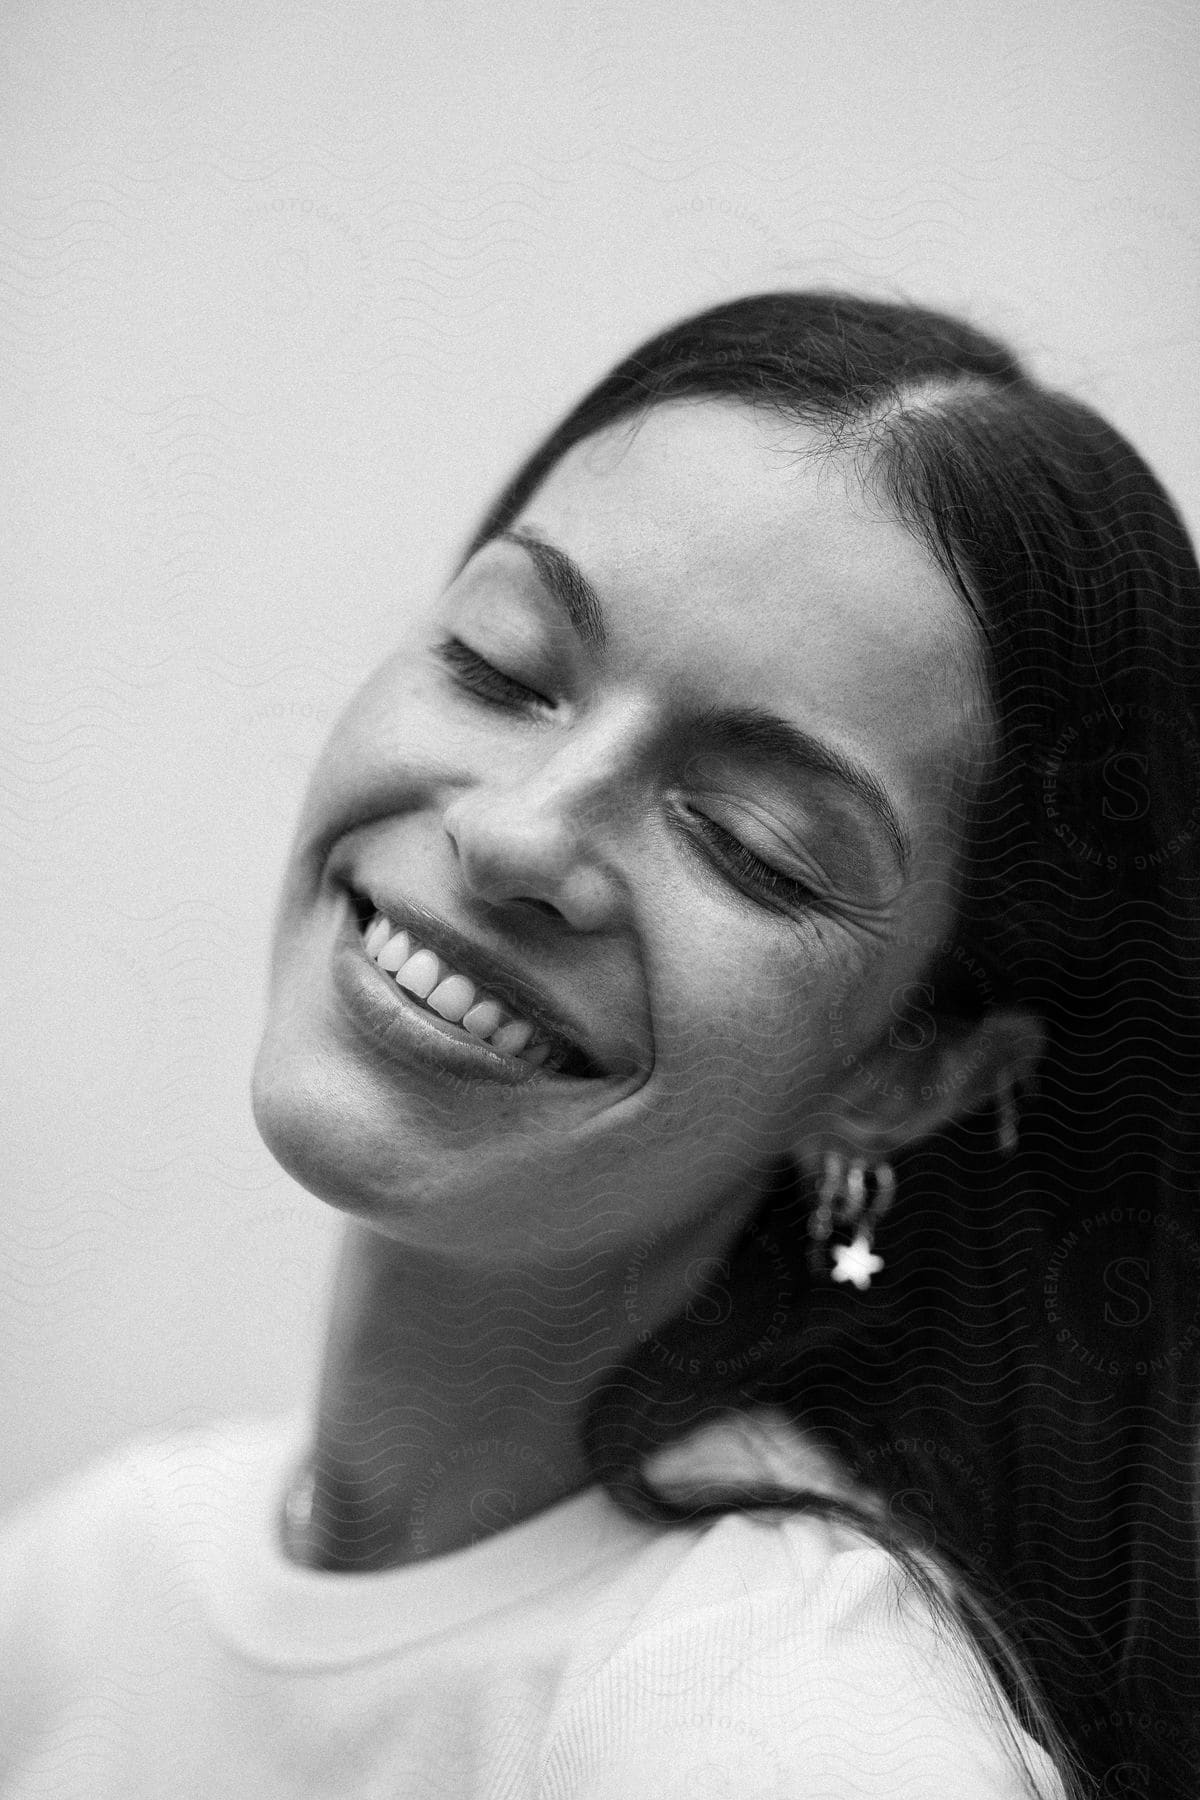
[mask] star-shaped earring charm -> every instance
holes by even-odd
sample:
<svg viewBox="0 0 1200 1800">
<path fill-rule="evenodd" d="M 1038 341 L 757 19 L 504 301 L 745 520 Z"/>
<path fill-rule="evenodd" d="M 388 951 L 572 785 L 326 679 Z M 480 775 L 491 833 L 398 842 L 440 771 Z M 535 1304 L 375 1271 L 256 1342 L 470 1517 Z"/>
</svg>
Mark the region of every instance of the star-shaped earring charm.
<svg viewBox="0 0 1200 1800">
<path fill-rule="evenodd" d="M 869 1239 L 860 1233 L 850 1245 L 840 1244 L 834 1246 L 832 1250 L 833 1267 L 831 1272 L 832 1280 L 839 1282 L 851 1281 L 860 1290 L 868 1288 L 873 1275 L 879 1272 L 884 1266 L 883 1259 L 872 1252 Z"/>
</svg>

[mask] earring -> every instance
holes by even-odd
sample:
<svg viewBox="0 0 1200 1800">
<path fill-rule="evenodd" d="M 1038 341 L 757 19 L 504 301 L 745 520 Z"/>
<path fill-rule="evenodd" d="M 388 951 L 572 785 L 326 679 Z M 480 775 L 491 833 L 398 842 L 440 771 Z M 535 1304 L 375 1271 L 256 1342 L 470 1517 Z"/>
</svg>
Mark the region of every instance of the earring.
<svg viewBox="0 0 1200 1800">
<path fill-rule="evenodd" d="M 1014 1088 L 1014 1074 L 1012 1068 L 1005 1068 L 1001 1075 L 997 1100 L 997 1144 L 1000 1155 L 1010 1156 L 1018 1148 L 1018 1116 Z"/>
<path fill-rule="evenodd" d="M 874 1229 L 892 1203 L 897 1185 L 893 1169 L 886 1161 L 871 1165 L 862 1157 L 848 1158 L 838 1150 L 825 1151 L 816 1204 L 810 1216 L 810 1267 L 815 1275 L 823 1271 L 823 1250 L 835 1226 L 854 1233 L 849 1243 L 835 1243 L 831 1252 L 831 1280 L 838 1282 L 851 1282 L 862 1291 L 869 1287 L 872 1276 L 884 1267 L 883 1259 L 872 1251 Z M 867 1197 L 868 1169 L 875 1189 L 869 1203 Z"/>
</svg>

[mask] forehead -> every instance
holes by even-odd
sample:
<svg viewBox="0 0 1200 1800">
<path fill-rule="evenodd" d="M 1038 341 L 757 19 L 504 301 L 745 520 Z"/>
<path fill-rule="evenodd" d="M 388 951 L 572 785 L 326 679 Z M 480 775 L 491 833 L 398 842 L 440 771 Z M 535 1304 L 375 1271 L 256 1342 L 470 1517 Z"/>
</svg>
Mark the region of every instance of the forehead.
<svg viewBox="0 0 1200 1800">
<path fill-rule="evenodd" d="M 668 403 L 608 428 L 574 447 L 551 472 L 520 518 L 574 557 L 602 599 L 616 654 L 646 677 L 657 672 L 678 696 L 761 706 L 799 721 L 876 766 L 883 763 L 915 802 L 940 770 L 980 747 L 979 644 L 965 604 L 916 537 L 861 486 L 847 458 L 826 454 L 825 440 L 812 429 L 733 401 L 705 400 Z"/>
</svg>

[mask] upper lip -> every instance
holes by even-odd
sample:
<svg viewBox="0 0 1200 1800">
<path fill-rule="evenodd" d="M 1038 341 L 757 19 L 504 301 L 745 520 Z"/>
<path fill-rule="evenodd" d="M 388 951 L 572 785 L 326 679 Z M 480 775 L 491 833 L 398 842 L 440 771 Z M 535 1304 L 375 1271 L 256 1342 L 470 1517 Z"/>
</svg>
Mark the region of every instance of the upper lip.
<svg viewBox="0 0 1200 1800">
<path fill-rule="evenodd" d="M 556 1050 L 584 1058 L 590 1074 L 616 1074 L 615 1060 L 628 1063 L 630 1073 L 635 1065 L 632 1058 L 617 1058 L 590 1048 L 588 1034 L 567 1013 L 504 958 L 484 948 L 419 904 L 385 891 L 375 883 L 347 880 L 353 894 L 387 917 L 395 930 L 409 929 L 422 947 L 427 947 L 458 972 L 465 974 L 517 1015 L 531 1023 Z"/>
</svg>

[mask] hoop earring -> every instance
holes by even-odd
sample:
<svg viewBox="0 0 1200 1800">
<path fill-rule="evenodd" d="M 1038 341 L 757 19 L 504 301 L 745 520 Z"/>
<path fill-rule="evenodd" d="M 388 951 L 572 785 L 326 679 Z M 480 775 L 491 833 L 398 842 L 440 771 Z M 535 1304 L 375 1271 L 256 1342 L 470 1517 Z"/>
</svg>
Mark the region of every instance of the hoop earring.
<svg viewBox="0 0 1200 1800">
<path fill-rule="evenodd" d="M 864 1157 L 849 1158 L 838 1150 L 825 1151 L 816 1204 L 810 1215 L 810 1267 L 815 1276 L 825 1272 L 823 1251 L 835 1227 L 852 1233 L 851 1241 L 833 1244 L 829 1277 L 836 1282 L 851 1282 L 860 1290 L 868 1289 L 872 1277 L 884 1267 L 883 1259 L 873 1252 L 874 1229 L 894 1200 L 896 1185 L 895 1173 L 887 1162 L 869 1163 Z M 868 1180 L 874 1189 L 868 1201 Z"/>
<path fill-rule="evenodd" d="M 1017 1149 L 1019 1140 L 1017 1104 L 1014 1092 L 1015 1077 L 1012 1068 L 1006 1068 L 1001 1075 L 997 1097 L 997 1144 L 999 1155 L 1006 1157 L 1012 1155 Z"/>
</svg>

